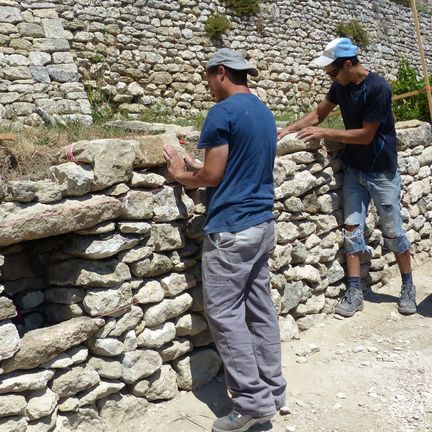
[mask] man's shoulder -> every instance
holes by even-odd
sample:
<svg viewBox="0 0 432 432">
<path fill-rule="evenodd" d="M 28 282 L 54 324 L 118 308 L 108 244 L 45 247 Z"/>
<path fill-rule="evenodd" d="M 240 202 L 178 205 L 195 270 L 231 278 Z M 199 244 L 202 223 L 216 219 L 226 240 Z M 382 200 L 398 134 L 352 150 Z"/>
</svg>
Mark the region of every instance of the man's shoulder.
<svg viewBox="0 0 432 432">
<path fill-rule="evenodd" d="M 390 90 L 391 88 L 390 84 L 388 82 L 385 78 L 380 75 L 373 72 L 370 72 L 368 82 L 369 80 L 369 85 L 372 87 L 377 87 L 375 88 L 383 87 Z"/>
</svg>

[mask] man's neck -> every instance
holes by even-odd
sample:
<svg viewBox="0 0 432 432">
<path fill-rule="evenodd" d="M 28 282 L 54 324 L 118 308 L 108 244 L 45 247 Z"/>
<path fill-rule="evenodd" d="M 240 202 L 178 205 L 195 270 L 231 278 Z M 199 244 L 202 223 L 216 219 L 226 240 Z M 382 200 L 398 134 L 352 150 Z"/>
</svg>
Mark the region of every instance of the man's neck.
<svg viewBox="0 0 432 432">
<path fill-rule="evenodd" d="M 369 73 L 369 72 L 367 69 L 360 65 L 358 65 L 353 71 L 353 73 L 351 81 L 354 84 L 359 84 L 366 78 Z"/>
</svg>

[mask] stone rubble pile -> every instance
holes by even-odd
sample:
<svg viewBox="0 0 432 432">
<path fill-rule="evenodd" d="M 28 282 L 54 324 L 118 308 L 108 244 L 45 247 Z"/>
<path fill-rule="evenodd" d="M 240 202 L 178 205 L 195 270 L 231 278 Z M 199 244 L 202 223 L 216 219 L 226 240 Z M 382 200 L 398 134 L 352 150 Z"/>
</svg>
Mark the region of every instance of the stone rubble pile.
<svg viewBox="0 0 432 432">
<path fill-rule="evenodd" d="M 49 179 L 40 182 L 14 181 L 1 185 L 0 222 L 0 432 L 37 431 L 89 431 L 119 430 L 144 415 L 149 403 L 174 398 L 180 390 L 194 389 L 210 381 L 221 367 L 203 312 L 200 267 L 201 232 L 205 217 L 204 190 L 182 189 L 168 178 L 162 152 L 163 144 L 169 143 L 184 152 L 173 129 L 170 133 L 137 137 L 133 140 L 113 139 L 77 142 L 62 151 Z M 291 340 L 332 313 L 344 286 L 341 190 L 343 177 L 338 143 L 303 142 L 290 135 L 279 142 L 275 171 L 275 199 L 274 213 L 277 223 L 277 243 L 270 261 L 272 298 L 279 314 L 282 340 Z M 432 197 L 431 193 L 432 133 L 431 124 L 414 122 L 398 130 L 400 165 L 404 184 L 402 201 L 404 220 L 416 263 L 422 263 L 432 255 L 431 242 Z M 395 266 L 394 257 L 384 250 L 376 213 L 372 208 L 367 221 L 367 235 L 372 250 L 361 262 L 364 288 L 379 289 Z M 134 122 L 130 127 L 145 127 Z"/>
</svg>

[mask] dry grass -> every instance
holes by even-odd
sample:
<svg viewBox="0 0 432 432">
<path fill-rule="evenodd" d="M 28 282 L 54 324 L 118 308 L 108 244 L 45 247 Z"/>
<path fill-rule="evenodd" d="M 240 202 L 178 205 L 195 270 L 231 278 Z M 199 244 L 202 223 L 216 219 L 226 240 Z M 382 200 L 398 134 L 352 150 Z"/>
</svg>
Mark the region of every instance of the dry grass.
<svg viewBox="0 0 432 432">
<path fill-rule="evenodd" d="M 65 126 L 48 127 L 44 126 L 36 127 L 29 127 L 17 126 L 10 128 L 1 128 L 0 133 L 14 133 L 17 137 L 17 141 L 0 141 L 0 156 L 2 163 L 0 166 L 0 178 L 7 181 L 17 179 L 39 180 L 49 177 L 49 167 L 56 163 L 56 155 L 59 149 L 77 141 L 110 138 L 132 138 L 133 134 L 129 133 L 127 134 L 121 130 L 95 125 L 88 127 L 76 124 Z"/>
</svg>

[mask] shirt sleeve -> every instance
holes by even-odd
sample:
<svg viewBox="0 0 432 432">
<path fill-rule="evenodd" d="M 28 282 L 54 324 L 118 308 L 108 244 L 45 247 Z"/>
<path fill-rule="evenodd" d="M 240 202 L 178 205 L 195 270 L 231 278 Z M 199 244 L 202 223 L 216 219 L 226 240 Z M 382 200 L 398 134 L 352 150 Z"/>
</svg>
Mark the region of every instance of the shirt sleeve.
<svg viewBox="0 0 432 432">
<path fill-rule="evenodd" d="M 228 144 L 230 140 L 231 128 L 231 124 L 228 113 L 218 106 L 214 106 L 209 111 L 203 125 L 197 148 L 202 149 Z"/>
<path fill-rule="evenodd" d="M 373 87 L 369 93 L 368 91 L 366 106 L 363 121 L 381 123 L 385 122 L 388 117 L 389 111 L 391 111 L 391 88 L 387 85 L 381 85 Z"/>
<path fill-rule="evenodd" d="M 333 82 L 326 96 L 327 100 L 333 104 L 337 105 L 338 103 L 337 92 L 337 88 L 338 84 L 335 82 Z"/>
</svg>

